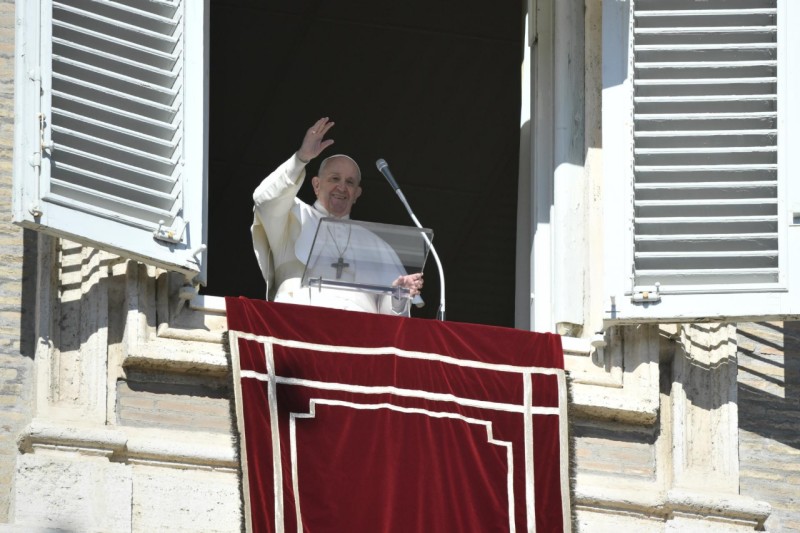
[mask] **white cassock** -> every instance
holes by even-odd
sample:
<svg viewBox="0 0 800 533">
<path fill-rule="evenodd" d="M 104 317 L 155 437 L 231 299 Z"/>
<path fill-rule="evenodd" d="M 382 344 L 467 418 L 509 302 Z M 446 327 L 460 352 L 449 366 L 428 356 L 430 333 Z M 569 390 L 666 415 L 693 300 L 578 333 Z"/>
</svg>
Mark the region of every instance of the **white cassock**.
<svg viewBox="0 0 800 533">
<path fill-rule="evenodd" d="M 327 307 L 346 310 L 409 316 L 409 299 L 342 289 L 300 287 L 302 277 L 320 219 L 330 215 L 318 200 L 313 207 L 295 197 L 305 179 L 305 165 L 295 154 L 266 178 L 254 191 L 254 221 L 251 229 L 255 254 L 267 285 L 267 298 L 273 301 Z M 364 228 L 334 224 L 329 235 L 321 235 L 326 252 L 316 266 L 325 267 L 324 261 L 329 261 L 330 277 L 335 278 L 337 268 L 331 265 L 340 257 L 349 265 L 341 270 L 341 280 L 390 285 L 397 277 L 406 273 L 393 250 L 382 240 Z M 395 265 L 389 268 L 377 264 L 386 264 Z M 364 250 L 372 250 L 371 254 L 363 254 Z"/>
</svg>

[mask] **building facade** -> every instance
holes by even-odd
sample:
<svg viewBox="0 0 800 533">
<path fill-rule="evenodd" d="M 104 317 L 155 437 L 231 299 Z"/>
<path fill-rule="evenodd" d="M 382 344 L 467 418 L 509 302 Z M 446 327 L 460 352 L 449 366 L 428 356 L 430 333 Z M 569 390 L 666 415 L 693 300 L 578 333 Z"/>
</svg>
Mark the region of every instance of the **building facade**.
<svg viewBox="0 0 800 533">
<path fill-rule="evenodd" d="M 635 223 L 608 217 L 627 204 L 655 208 L 654 220 L 690 205 L 677 195 L 636 196 L 636 191 L 666 190 L 639 167 L 675 166 L 664 154 L 687 160 L 702 157 L 685 146 L 635 144 L 635 132 L 649 132 L 647 115 L 692 114 L 683 105 L 708 103 L 710 95 L 698 95 L 672 110 L 673 100 L 646 95 L 642 105 L 666 107 L 634 110 L 633 90 L 639 80 L 649 87 L 661 76 L 635 76 L 670 62 L 659 55 L 651 64 L 634 66 L 634 25 L 659 36 L 658 15 L 677 20 L 696 3 L 682 0 L 665 13 L 647 13 L 648 2 L 605 1 L 529 2 L 521 139 L 517 327 L 562 333 L 571 385 L 571 448 L 574 458 L 572 504 L 576 531 L 800 531 L 800 433 L 800 329 L 797 310 L 786 305 L 782 292 L 752 297 L 754 285 L 791 284 L 797 274 L 782 272 L 798 253 L 790 247 L 798 225 L 797 212 L 775 225 L 781 261 L 734 265 L 721 283 L 747 283 L 747 290 L 712 306 L 713 297 L 654 285 L 652 271 L 669 270 L 674 257 L 695 263 L 687 275 L 701 271 L 703 252 L 681 256 L 625 248 L 628 234 L 665 221 Z M 222 342 L 226 324 L 221 299 L 199 296 L 190 278 L 198 275 L 198 240 L 178 235 L 185 212 L 169 221 L 160 237 L 175 240 L 185 257 L 148 259 L 146 250 L 127 251 L 118 241 L 107 247 L 96 234 L 83 241 L 78 231 L 37 232 L 36 208 L 22 202 L 14 174 L 26 166 L 40 172 L 47 164 L 47 137 L 29 144 L 22 132 L 20 75 L 40 84 L 42 75 L 20 67 L 23 30 L 30 21 L 33 2 L 0 0 L 0 198 L 8 214 L 1 223 L 0 332 L 0 531 L 240 531 L 243 521 L 228 360 Z M 775 27 L 778 62 L 800 51 L 784 30 L 797 10 L 788 1 L 750 2 L 729 8 L 737 23 L 712 22 L 710 26 Z M 780 113 L 780 132 L 726 165 L 756 165 L 745 172 L 778 170 L 788 176 L 793 164 L 782 144 L 800 125 L 798 114 L 779 105 L 778 111 L 739 109 L 719 113 Z M 90 176 L 63 166 L 51 184 L 58 207 L 84 200 Z M 73 158 L 87 151 L 87 134 L 69 126 L 83 101 L 47 108 L 60 113 L 55 150 L 77 138 Z M 159 221 L 160 211 L 172 212 L 163 193 L 140 186 L 106 200 L 105 208 L 151 193 L 159 204 L 125 214 Z M 153 182 L 170 181 L 180 163 L 161 153 L 162 144 L 148 153 L 144 140 L 128 151 L 152 162 Z M 798 186 L 778 181 L 773 197 L 756 184 L 738 188 L 759 191 L 745 202 L 790 210 Z M 62 47 L 86 2 L 63 2 L 51 38 Z M 96 83 L 101 68 L 82 79 L 67 61 L 48 90 L 65 92 L 67 83 Z M 185 13 L 181 19 L 189 45 L 202 41 L 204 13 Z M 767 102 L 780 102 L 796 79 L 755 72 L 754 78 L 781 78 Z M 191 3 L 175 1 L 152 16 L 160 22 Z M 178 140 L 187 150 L 204 143 L 197 131 Z M 746 69 L 776 68 L 773 59 L 753 59 Z M 138 2 L 129 3 L 124 24 L 135 24 Z M 632 268 L 618 262 L 639 252 L 642 261 Z M 172 122 L 168 112 L 160 107 L 153 121 Z M 640 187 L 620 192 L 619 184 L 638 180 Z M 698 223 L 691 209 L 681 215 L 687 225 Z M 639 279 L 619 281 L 617 272 L 633 272 Z M 155 127 L 140 131 L 140 139 L 157 137 Z M 38 146 L 39 161 L 20 152 Z M 710 204 L 726 204 L 726 187 L 722 191 Z M 104 158 L 126 144 L 105 145 Z M 725 12 L 691 14 L 724 20 Z M 11 222 L 16 219 L 32 216 L 25 229 Z M 203 97 L 180 95 L 188 103 L 202 103 Z M 645 138 L 672 136 L 685 126 Z M 751 273 L 744 281 L 730 277 L 743 270 Z M 693 58 L 682 58 L 685 67 L 698 69 Z M 725 58 L 716 58 L 711 68 L 724 68 Z M 693 34 L 672 24 L 674 34 Z M 737 148 L 710 152 L 743 153 Z M 183 174 L 204 170 L 182 167 Z M 733 310 L 741 302 L 750 310 Z"/>
</svg>

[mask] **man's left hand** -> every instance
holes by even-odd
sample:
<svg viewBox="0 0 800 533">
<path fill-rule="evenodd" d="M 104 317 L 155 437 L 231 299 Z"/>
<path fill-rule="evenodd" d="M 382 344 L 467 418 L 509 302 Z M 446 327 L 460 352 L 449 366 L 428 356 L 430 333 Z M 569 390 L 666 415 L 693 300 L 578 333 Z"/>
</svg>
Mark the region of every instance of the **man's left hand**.
<svg viewBox="0 0 800 533">
<path fill-rule="evenodd" d="M 423 286 L 423 274 L 421 273 L 409 274 L 411 275 L 400 276 L 393 282 L 392 286 L 400 286 L 409 289 L 411 298 L 420 294 Z"/>
</svg>

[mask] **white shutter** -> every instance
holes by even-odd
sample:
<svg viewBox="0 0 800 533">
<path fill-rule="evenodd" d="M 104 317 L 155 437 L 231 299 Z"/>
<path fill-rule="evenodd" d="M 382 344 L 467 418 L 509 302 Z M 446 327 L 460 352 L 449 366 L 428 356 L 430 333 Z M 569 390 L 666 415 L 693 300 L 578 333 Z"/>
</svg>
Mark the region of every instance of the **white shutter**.
<svg viewBox="0 0 800 533">
<path fill-rule="evenodd" d="M 14 218 L 20 224 L 194 276 L 203 271 L 204 230 L 206 166 L 206 2 L 199 0 L 27 0 L 17 2 L 18 29 L 16 83 L 15 201 Z"/>
<path fill-rule="evenodd" d="M 622 234 L 606 235 L 606 241 L 627 240 L 606 265 L 606 277 L 612 279 L 606 318 L 621 320 L 667 320 L 784 317 L 800 312 L 798 245 L 793 216 L 788 205 L 792 193 L 790 180 L 796 181 L 798 168 L 780 153 L 789 148 L 785 142 L 798 124 L 798 116 L 785 106 L 787 91 L 798 94 L 800 86 L 789 87 L 798 57 L 784 32 L 790 14 L 788 2 L 772 0 L 634 0 L 630 27 L 632 43 L 630 68 L 632 113 L 628 135 L 633 135 L 628 156 L 630 176 L 607 174 L 603 179 L 627 181 L 629 204 L 612 197 L 606 205 L 617 205 L 615 216 L 627 217 Z"/>
</svg>

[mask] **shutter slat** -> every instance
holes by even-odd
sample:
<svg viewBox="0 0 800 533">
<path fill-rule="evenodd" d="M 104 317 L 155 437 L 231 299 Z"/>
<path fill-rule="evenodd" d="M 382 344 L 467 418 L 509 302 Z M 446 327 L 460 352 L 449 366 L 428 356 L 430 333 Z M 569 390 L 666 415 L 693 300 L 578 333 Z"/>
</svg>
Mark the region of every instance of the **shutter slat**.
<svg viewBox="0 0 800 533">
<path fill-rule="evenodd" d="M 722 102 L 738 102 L 750 100 L 761 100 L 774 102 L 778 97 L 774 94 L 747 94 L 743 95 L 729 94 L 724 95 L 700 95 L 678 96 L 665 96 L 637 97 L 633 100 L 638 104 L 654 103 L 663 104 L 668 104 L 680 102 L 697 102 L 701 103 Z"/>
<path fill-rule="evenodd" d="M 634 136 L 638 139 L 648 137 L 698 137 L 709 136 L 718 137 L 722 136 L 727 137 L 737 138 L 745 136 L 762 135 L 777 135 L 777 129 L 750 129 L 748 130 L 688 130 L 678 131 L 674 130 L 666 131 L 636 131 Z"/>
<path fill-rule="evenodd" d="M 650 191 L 666 192 L 676 190 L 690 191 L 691 193 L 695 193 L 699 190 L 716 189 L 726 189 L 737 190 L 749 188 L 756 188 L 760 189 L 777 187 L 777 182 L 773 181 L 755 181 L 733 182 L 729 181 L 723 182 L 701 182 L 691 181 L 693 182 L 643 183 L 638 183 L 634 186 L 636 190 L 645 192 Z"/>
<path fill-rule="evenodd" d="M 690 120 L 722 120 L 735 119 L 748 120 L 752 119 L 759 120 L 768 119 L 773 120 L 777 118 L 777 112 L 754 112 L 750 113 L 736 112 L 722 112 L 718 113 L 683 113 L 679 114 L 663 113 L 650 113 L 652 114 L 636 113 L 633 120 L 642 121 L 666 121 L 679 120 L 683 121 Z"/>
<path fill-rule="evenodd" d="M 721 217 L 715 216 L 701 217 L 634 217 L 634 223 L 640 225 L 646 225 L 661 226 L 682 224 L 689 226 L 693 225 L 718 224 L 722 225 L 727 224 L 732 226 L 738 223 L 754 224 L 765 223 L 773 224 L 777 222 L 777 216 L 727 216 Z M 662 227 L 656 227 L 657 230 L 662 231 L 666 229 Z"/>
<path fill-rule="evenodd" d="M 62 109 L 53 109 L 62 117 L 60 122 L 68 130 L 87 132 L 90 137 L 103 138 L 117 145 L 129 146 L 140 153 L 151 153 L 162 158 L 169 159 L 176 157 L 176 152 L 177 143 L 172 139 L 164 139 L 151 135 L 146 132 L 122 127 L 116 127 L 105 122 L 88 116 L 75 113 Z"/>
<path fill-rule="evenodd" d="M 721 258 L 754 257 L 777 256 L 778 250 L 771 250 L 766 252 L 748 251 L 732 251 L 710 252 L 705 251 L 701 252 L 676 252 L 672 253 L 664 252 L 640 252 L 636 254 L 637 257 L 653 259 L 664 258 L 670 259 L 671 258 L 689 259 L 706 258 Z"/>
<path fill-rule="evenodd" d="M 637 200 L 634 205 L 638 207 L 660 207 L 703 206 L 708 206 L 708 200 Z M 758 198 L 738 198 L 728 199 L 720 198 L 715 201 L 715 208 L 730 205 L 742 206 L 753 205 L 778 205 L 778 200 L 774 198 L 768 198 L 764 199 Z M 692 191 L 693 196 L 696 191 Z"/>
<path fill-rule="evenodd" d="M 76 26 L 90 28 L 100 31 L 105 28 L 110 35 L 115 35 L 119 38 L 136 42 L 143 42 L 153 48 L 163 51 L 173 49 L 180 40 L 180 17 L 151 17 L 144 11 L 128 9 L 102 9 L 112 3 L 106 2 L 72 0 L 68 2 L 53 2 L 53 18 Z M 86 9 L 76 8 L 75 4 L 82 4 Z M 114 4 L 118 7 L 125 7 L 120 4 Z"/>
<path fill-rule="evenodd" d="M 132 0 L 121 2 L 117 0 L 104 0 L 100 2 L 93 0 L 69 0 L 68 4 L 72 9 L 91 12 L 94 16 L 101 16 L 110 20 L 117 20 L 120 16 L 120 12 L 124 12 L 133 27 L 140 28 L 146 28 L 159 33 L 167 31 L 176 24 L 176 18 L 179 14 L 176 3 L 169 4 L 161 1 L 161 9 L 154 10 L 153 7 L 158 7 L 155 1 L 150 0 L 146 2 L 139 1 L 139 6 Z"/>
<path fill-rule="evenodd" d="M 736 286 L 739 290 L 762 290 L 766 287 L 757 285 L 770 285 L 774 284 L 779 274 L 779 268 L 731 268 L 723 270 L 718 269 L 656 270 L 649 270 L 641 273 L 637 278 L 637 286 L 653 287 L 658 282 L 662 287 L 669 286 L 671 291 L 676 293 L 694 287 L 707 289 L 709 285 L 729 289 Z"/>
<path fill-rule="evenodd" d="M 687 191 L 694 194 L 698 191 L 705 190 L 738 190 L 750 188 L 759 189 L 773 189 L 777 187 L 777 182 L 773 181 L 747 181 L 737 182 L 733 181 L 707 182 L 679 182 L 661 182 L 641 183 L 635 184 L 635 189 L 644 193 L 651 191 L 661 194 L 671 191 Z"/>
<path fill-rule="evenodd" d="M 737 235 L 725 234 L 696 234 L 686 235 L 674 234 L 652 235 L 636 235 L 636 242 L 651 243 L 649 244 L 660 243 L 667 245 L 676 243 L 681 247 L 690 242 L 695 242 L 704 244 L 719 243 L 728 243 L 733 245 L 775 239 L 776 233 L 742 233 Z"/>
<path fill-rule="evenodd" d="M 150 228 L 154 230 L 161 220 L 172 220 L 178 213 L 150 207 L 119 196 L 106 194 L 95 189 L 82 186 L 56 179 L 51 179 L 51 190 L 46 199 L 52 202 L 59 202 L 59 196 L 62 201 L 71 201 L 74 205 L 79 202 L 87 204 L 91 202 L 93 208 L 106 210 L 106 212 L 125 215 L 134 219 L 150 222 Z"/>
<path fill-rule="evenodd" d="M 664 254 L 637 254 L 636 259 L 640 265 L 640 269 L 651 276 L 650 266 L 655 270 L 663 271 L 667 269 L 675 270 L 673 274 L 689 272 L 696 274 L 703 271 L 718 271 L 717 266 L 721 261 L 730 265 L 728 270 L 757 269 L 765 269 L 772 270 L 772 265 L 777 259 L 777 250 L 772 251 L 746 252 L 695 254 L 686 253 Z"/>
<path fill-rule="evenodd" d="M 166 191 L 174 189 L 177 180 L 172 177 L 132 165 L 91 152 L 86 152 L 67 146 L 62 145 L 58 147 L 61 154 L 60 163 L 86 169 L 87 171 L 125 181 L 134 185 L 153 189 L 159 191 Z"/>
<path fill-rule="evenodd" d="M 710 69 L 739 68 L 750 67 L 761 67 L 774 68 L 777 66 L 777 62 L 773 60 L 757 61 L 749 61 L 744 60 L 740 61 L 683 61 L 665 62 L 661 61 L 657 62 L 637 62 L 633 65 L 638 69 L 699 69 L 697 68 Z"/>
<path fill-rule="evenodd" d="M 777 77 L 771 76 L 763 76 L 765 77 L 736 78 L 718 79 L 720 78 L 697 79 L 636 79 L 633 84 L 638 85 L 699 85 L 712 84 L 721 85 L 729 88 L 734 84 L 773 84 L 777 82 Z"/>
<path fill-rule="evenodd" d="M 116 56 L 125 57 L 138 63 L 148 64 L 167 70 L 172 70 L 178 59 L 178 50 L 173 48 L 170 52 L 143 46 L 138 43 L 123 40 L 111 35 L 106 34 L 64 22 L 56 20 L 53 27 L 54 39 L 59 39 L 79 45 L 103 51 Z"/>
<path fill-rule="evenodd" d="M 642 35 L 673 35 L 696 34 L 735 34 L 739 35 L 744 34 L 773 34 L 777 32 L 777 26 L 720 26 L 716 27 L 708 26 L 698 26 L 696 27 L 679 27 L 637 28 L 633 31 L 635 36 Z"/>
<path fill-rule="evenodd" d="M 717 171 L 755 171 L 759 170 L 766 171 L 777 171 L 777 164 L 732 164 L 728 165 L 671 165 L 645 166 L 637 165 L 633 168 L 635 172 L 692 172 L 699 173 Z"/>
<path fill-rule="evenodd" d="M 719 278 L 716 282 L 729 283 L 734 280 L 741 282 L 747 279 L 751 279 L 751 276 L 757 276 L 763 279 L 770 279 L 777 274 L 777 269 L 771 268 L 734 268 L 721 272 L 717 269 L 689 269 L 678 271 L 672 269 L 664 270 L 648 270 L 644 274 L 654 280 L 662 279 L 679 278 L 685 283 L 707 284 L 715 282 L 708 278 Z M 704 277 L 706 279 L 692 279 L 692 278 Z M 756 283 L 765 281 L 753 281 Z"/>
<path fill-rule="evenodd" d="M 178 195 L 179 190 L 175 187 L 169 192 L 164 193 L 150 188 L 140 187 L 125 181 L 112 179 L 102 175 L 68 165 L 62 165 L 61 169 L 63 174 L 68 174 L 73 178 L 68 181 L 62 180 L 62 183 L 70 183 L 82 187 L 86 190 L 93 189 L 105 194 L 127 199 L 138 204 L 146 205 L 169 212 L 174 208 Z"/>
<path fill-rule="evenodd" d="M 53 56 L 54 70 L 58 71 L 60 76 L 67 79 L 80 80 L 89 87 L 100 88 L 118 93 L 128 94 L 143 101 L 173 102 L 180 88 L 174 85 L 179 77 L 171 76 L 162 80 L 163 83 L 154 83 L 148 80 L 142 79 L 100 68 L 54 54 Z"/>
<path fill-rule="evenodd" d="M 754 9 L 687 9 L 683 10 L 675 9 L 653 10 L 635 10 L 634 13 L 637 18 L 641 19 L 661 17 L 704 17 L 715 18 L 728 16 L 777 15 L 777 9 L 773 8 L 758 8 Z"/>
<path fill-rule="evenodd" d="M 143 134 L 167 140 L 174 140 L 179 127 L 179 121 L 178 108 L 169 108 L 149 106 L 145 109 L 152 111 L 152 116 L 138 114 L 128 109 L 122 109 L 104 103 L 57 91 L 53 91 L 54 109 L 59 112 L 67 109 L 79 116 L 91 116 L 102 122 L 124 129 L 141 132 Z"/>
<path fill-rule="evenodd" d="M 167 69 L 162 68 L 130 58 L 122 57 L 104 52 L 58 38 L 53 38 L 54 59 L 59 60 L 68 57 L 77 64 L 96 69 L 103 72 L 116 72 L 119 76 L 122 72 L 125 78 L 139 80 L 160 87 L 173 85 L 178 76 L 178 63 L 174 63 Z"/>
<path fill-rule="evenodd" d="M 178 162 L 177 154 L 170 157 L 161 156 L 151 151 L 138 150 L 129 143 L 125 144 L 118 143 L 108 138 L 93 136 L 80 131 L 72 130 L 54 125 L 53 130 L 55 143 L 62 138 L 66 139 L 70 146 L 78 149 L 92 145 L 90 152 L 103 153 L 119 161 L 136 161 L 140 163 L 138 166 L 163 175 L 171 175 Z"/>
<path fill-rule="evenodd" d="M 170 123 L 179 112 L 179 102 L 177 98 L 180 88 L 173 90 L 161 90 L 154 88 L 149 93 L 140 95 L 101 85 L 98 80 L 77 78 L 69 75 L 59 73 L 53 75 L 53 94 L 65 101 L 73 101 L 94 102 L 117 110 L 121 113 L 129 113 L 143 116 L 161 122 Z"/>
<path fill-rule="evenodd" d="M 778 150 L 776 146 L 746 146 L 744 147 L 722 147 L 716 148 L 712 147 L 694 148 L 643 148 L 635 149 L 635 154 L 640 155 L 667 154 L 673 155 L 698 154 L 721 154 L 742 152 L 747 153 L 759 152 L 774 153 Z"/>
</svg>

